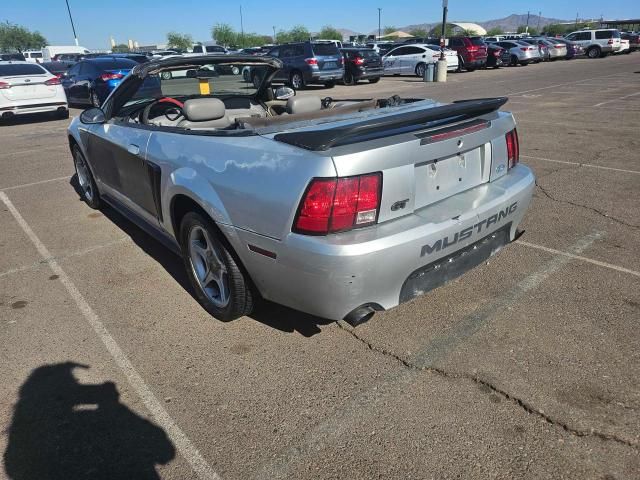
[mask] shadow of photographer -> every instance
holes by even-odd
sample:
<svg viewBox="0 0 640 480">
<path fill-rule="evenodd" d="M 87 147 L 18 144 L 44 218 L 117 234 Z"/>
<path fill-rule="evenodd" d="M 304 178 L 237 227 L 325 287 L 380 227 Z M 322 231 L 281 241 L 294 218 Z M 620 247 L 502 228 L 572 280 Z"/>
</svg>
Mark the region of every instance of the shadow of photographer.
<svg viewBox="0 0 640 480">
<path fill-rule="evenodd" d="M 175 456 L 174 446 L 161 428 L 136 414 L 119 401 L 119 394 L 114 383 L 110 382 L 95 385 L 79 383 L 73 375 L 74 368 L 89 368 L 83 365 L 69 362 L 42 366 L 34 370 L 21 387 L 8 434 L 8 445 L 4 455 L 5 472 L 11 480 L 45 480 L 106 479 L 115 480 L 160 479 L 154 466 L 170 462 Z"/>
</svg>

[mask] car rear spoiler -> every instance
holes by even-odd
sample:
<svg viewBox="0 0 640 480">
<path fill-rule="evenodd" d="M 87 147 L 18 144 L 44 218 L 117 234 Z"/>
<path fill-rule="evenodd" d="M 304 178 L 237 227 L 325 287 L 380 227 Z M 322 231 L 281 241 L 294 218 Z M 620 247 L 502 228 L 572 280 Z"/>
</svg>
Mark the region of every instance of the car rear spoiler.
<svg viewBox="0 0 640 480">
<path fill-rule="evenodd" d="M 445 105 L 427 108 L 415 111 L 369 118 L 349 125 L 319 130 L 308 130 L 295 132 L 281 133 L 274 136 L 275 140 L 309 150 L 316 151 L 324 151 L 332 147 L 356 143 L 364 141 L 408 132 L 449 123 L 446 121 L 457 121 L 496 111 L 508 101 L 507 97 L 464 100 Z"/>
</svg>

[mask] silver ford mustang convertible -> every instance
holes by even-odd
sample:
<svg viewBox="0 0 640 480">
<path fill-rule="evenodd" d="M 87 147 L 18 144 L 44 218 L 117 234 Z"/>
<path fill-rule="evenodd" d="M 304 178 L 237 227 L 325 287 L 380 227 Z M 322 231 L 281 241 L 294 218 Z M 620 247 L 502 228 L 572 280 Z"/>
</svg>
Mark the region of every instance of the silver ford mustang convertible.
<svg viewBox="0 0 640 480">
<path fill-rule="evenodd" d="M 108 203 L 181 255 L 199 302 L 214 316 L 227 321 L 250 313 L 257 298 L 264 298 L 327 319 L 343 319 L 355 325 L 369 319 L 374 312 L 391 308 L 445 283 L 486 260 L 519 235 L 517 228 L 530 202 L 535 180 L 530 169 L 519 163 L 519 145 L 513 115 L 499 110 L 507 98 L 476 99 L 443 104 L 428 100 L 398 98 L 337 99 L 298 95 L 290 88 L 272 86 L 271 80 L 282 64 L 276 59 L 246 56 L 173 57 L 136 66 L 100 107 L 88 109 L 70 123 L 68 135 L 82 197 L 94 209 Z"/>
</svg>

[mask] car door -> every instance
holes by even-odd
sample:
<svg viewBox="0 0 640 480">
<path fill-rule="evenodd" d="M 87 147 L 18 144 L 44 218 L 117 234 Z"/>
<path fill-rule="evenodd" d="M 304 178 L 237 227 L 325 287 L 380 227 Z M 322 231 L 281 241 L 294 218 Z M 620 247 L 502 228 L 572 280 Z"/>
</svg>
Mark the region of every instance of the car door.
<svg viewBox="0 0 640 480">
<path fill-rule="evenodd" d="M 432 59 L 430 55 L 428 58 L 424 48 L 415 46 L 411 46 L 406 48 L 406 50 L 400 61 L 400 73 L 404 75 L 414 75 L 416 72 L 416 66 L 420 63 L 432 63 Z"/>
<path fill-rule="evenodd" d="M 388 52 L 383 59 L 384 72 L 387 74 L 399 74 L 401 70 L 401 57 L 405 50 L 409 47 L 399 47 Z"/>
<path fill-rule="evenodd" d="M 69 102 L 76 102 L 77 100 L 75 97 L 75 91 L 73 88 L 75 80 L 79 73 L 82 61 L 72 66 L 68 71 L 62 78 L 61 81 Z"/>
<path fill-rule="evenodd" d="M 88 141 L 88 154 L 95 178 L 105 186 L 105 191 L 112 197 L 154 225 L 158 225 L 158 217 L 160 213 L 157 207 L 157 194 L 159 189 L 160 171 L 159 166 L 149 163 L 146 158 L 147 146 L 152 132 L 142 127 L 111 118 L 107 123 L 90 126 L 90 133 Z"/>
</svg>

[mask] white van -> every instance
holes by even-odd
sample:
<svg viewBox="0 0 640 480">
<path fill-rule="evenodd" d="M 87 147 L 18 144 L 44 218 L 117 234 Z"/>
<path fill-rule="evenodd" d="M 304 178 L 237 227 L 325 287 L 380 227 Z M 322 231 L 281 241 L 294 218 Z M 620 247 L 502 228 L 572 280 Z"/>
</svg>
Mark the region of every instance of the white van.
<svg viewBox="0 0 640 480">
<path fill-rule="evenodd" d="M 27 62 L 36 63 L 42 63 L 43 61 L 43 54 L 41 50 L 28 50 L 23 52 L 24 57 Z"/>
<path fill-rule="evenodd" d="M 48 62 L 52 61 L 54 56 L 60 54 L 87 54 L 91 52 L 89 50 L 81 46 L 77 46 L 47 46 L 42 49 L 42 53 L 43 61 Z"/>
</svg>

